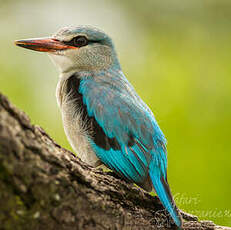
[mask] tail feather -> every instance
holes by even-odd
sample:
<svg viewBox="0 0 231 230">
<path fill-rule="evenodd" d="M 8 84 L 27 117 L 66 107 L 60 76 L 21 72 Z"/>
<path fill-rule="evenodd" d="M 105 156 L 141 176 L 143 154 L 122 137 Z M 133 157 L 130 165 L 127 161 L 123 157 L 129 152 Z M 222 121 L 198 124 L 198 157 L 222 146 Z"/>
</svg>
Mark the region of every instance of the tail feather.
<svg viewBox="0 0 231 230">
<path fill-rule="evenodd" d="M 151 170 L 151 168 L 149 173 L 155 190 L 161 202 L 165 208 L 167 210 L 177 226 L 180 228 L 182 228 L 182 223 L 181 216 L 176 206 L 174 201 L 168 184 L 164 177 L 160 175 L 160 172 L 153 172 L 157 170 Z"/>
</svg>

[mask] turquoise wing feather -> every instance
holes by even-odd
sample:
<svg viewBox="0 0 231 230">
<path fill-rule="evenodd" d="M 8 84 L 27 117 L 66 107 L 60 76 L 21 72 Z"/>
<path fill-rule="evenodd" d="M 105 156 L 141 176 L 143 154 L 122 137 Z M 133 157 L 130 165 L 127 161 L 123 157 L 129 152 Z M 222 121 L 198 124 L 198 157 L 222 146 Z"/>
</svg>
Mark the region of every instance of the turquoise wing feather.
<svg viewBox="0 0 231 230">
<path fill-rule="evenodd" d="M 97 133 L 95 133 L 96 136 L 90 140 L 91 145 L 99 159 L 110 168 L 126 179 L 137 184 L 150 192 L 153 186 L 157 194 L 164 206 L 168 211 L 178 226 L 181 226 L 181 220 L 173 200 L 167 181 L 167 163 L 166 140 L 155 119 L 152 113 L 142 100 L 141 100 L 132 87 L 125 78 L 113 78 L 97 77 L 97 80 L 90 78 L 82 79 L 79 87 L 79 91 L 83 96 L 83 102 L 87 109 L 88 116 L 93 118 L 95 126 L 97 126 L 96 130 L 101 130 L 101 136 L 97 138 Z"/>
</svg>

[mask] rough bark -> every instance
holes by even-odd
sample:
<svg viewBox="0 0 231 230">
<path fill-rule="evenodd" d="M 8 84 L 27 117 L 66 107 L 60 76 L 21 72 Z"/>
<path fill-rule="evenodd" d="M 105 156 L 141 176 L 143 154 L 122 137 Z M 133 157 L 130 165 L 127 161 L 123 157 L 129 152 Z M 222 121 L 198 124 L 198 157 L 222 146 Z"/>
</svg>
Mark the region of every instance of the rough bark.
<svg viewBox="0 0 231 230">
<path fill-rule="evenodd" d="M 40 127 L 32 125 L 26 115 L 11 104 L 4 96 L 0 94 L 0 229 L 9 230 L 24 229 L 22 230 L 37 229 L 73 229 L 148 229 L 174 229 L 174 226 L 164 210 L 157 197 L 153 197 L 137 187 L 118 178 L 112 173 L 93 168 L 84 163 L 72 153 L 62 148 L 49 137 Z M 182 213 L 185 220 L 184 225 L 184 229 L 222 229 L 209 221 L 198 221 L 196 217 Z M 231 229 L 224 226 L 223 229 Z"/>
</svg>

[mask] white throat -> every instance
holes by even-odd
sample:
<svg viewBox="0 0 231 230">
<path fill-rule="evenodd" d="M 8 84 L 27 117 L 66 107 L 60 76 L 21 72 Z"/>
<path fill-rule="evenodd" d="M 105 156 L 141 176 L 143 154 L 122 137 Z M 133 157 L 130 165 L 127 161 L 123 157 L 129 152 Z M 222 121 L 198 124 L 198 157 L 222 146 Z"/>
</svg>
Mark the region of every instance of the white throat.
<svg viewBox="0 0 231 230">
<path fill-rule="evenodd" d="M 57 68 L 58 68 L 59 72 L 63 73 L 67 73 L 72 71 L 73 65 L 73 63 L 70 58 L 69 58 L 65 55 L 65 51 L 60 51 L 64 53 L 63 54 L 57 53 L 58 54 L 52 53 L 48 53 L 48 55 Z"/>
</svg>

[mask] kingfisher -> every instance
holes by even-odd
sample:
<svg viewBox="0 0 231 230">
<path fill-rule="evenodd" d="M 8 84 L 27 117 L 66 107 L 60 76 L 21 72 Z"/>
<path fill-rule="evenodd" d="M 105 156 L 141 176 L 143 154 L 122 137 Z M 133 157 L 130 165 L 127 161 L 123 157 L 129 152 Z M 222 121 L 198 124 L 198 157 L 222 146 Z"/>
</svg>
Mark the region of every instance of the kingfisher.
<svg viewBox="0 0 231 230">
<path fill-rule="evenodd" d="M 162 204 L 172 218 L 177 227 L 182 229 L 182 219 L 180 213 L 173 199 L 167 179 L 167 160 L 166 139 L 157 122 L 151 110 L 138 95 L 123 73 L 111 38 L 103 31 L 95 27 L 83 25 L 85 26 L 67 27 L 61 29 L 51 37 L 19 40 L 15 41 L 18 46 L 37 51 L 46 52 L 50 57 L 61 72 L 56 91 L 57 102 L 60 109 L 65 133 L 73 149 L 82 160 L 91 166 L 96 167 L 103 164 L 115 172 L 121 177 L 128 181 L 136 184 L 148 192 L 154 190 Z"/>
</svg>

